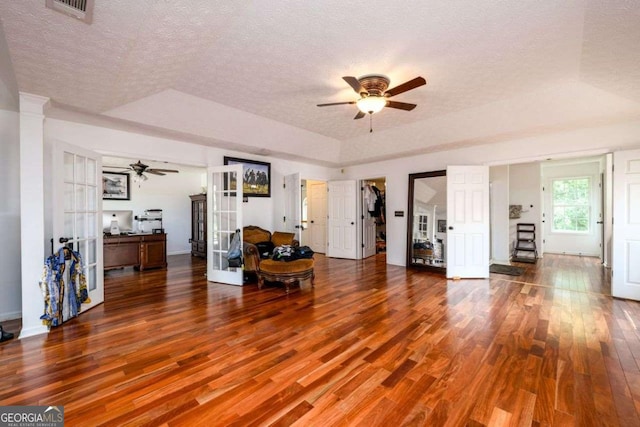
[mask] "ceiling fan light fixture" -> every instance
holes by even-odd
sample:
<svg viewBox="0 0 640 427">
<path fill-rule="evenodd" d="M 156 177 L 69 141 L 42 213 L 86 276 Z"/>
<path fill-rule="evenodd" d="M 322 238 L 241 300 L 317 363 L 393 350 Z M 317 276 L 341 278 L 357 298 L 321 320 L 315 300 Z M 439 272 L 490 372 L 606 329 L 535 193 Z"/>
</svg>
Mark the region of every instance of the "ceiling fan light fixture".
<svg viewBox="0 0 640 427">
<path fill-rule="evenodd" d="M 139 173 L 139 174 L 135 174 L 133 178 L 134 178 L 134 182 L 141 183 L 149 179 L 148 178 L 145 174 Z"/>
<path fill-rule="evenodd" d="M 380 111 L 385 107 L 387 103 L 387 99 L 382 96 L 372 95 L 374 96 L 367 96 L 360 99 L 356 102 L 357 107 L 361 112 L 365 113 L 374 114 Z"/>
</svg>

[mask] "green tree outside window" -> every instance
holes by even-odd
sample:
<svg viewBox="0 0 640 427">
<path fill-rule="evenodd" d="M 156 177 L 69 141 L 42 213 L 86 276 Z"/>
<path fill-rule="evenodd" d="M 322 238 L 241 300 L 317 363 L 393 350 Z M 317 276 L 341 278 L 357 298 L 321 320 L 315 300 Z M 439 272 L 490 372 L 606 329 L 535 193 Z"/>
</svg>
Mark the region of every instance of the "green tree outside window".
<svg viewBox="0 0 640 427">
<path fill-rule="evenodd" d="M 553 231 L 566 232 L 589 232 L 590 228 L 591 196 L 591 184 L 589 178 L 569 178 L 563 179 L 553 180 L 552 185 L 553 217 Z"/>
</svg>

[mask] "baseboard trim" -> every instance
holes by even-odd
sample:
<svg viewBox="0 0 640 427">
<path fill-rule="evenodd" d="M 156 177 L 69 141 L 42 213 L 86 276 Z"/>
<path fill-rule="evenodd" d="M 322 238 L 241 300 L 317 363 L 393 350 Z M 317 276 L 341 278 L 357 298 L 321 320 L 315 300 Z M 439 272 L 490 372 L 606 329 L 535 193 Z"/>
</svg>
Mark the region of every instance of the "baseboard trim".
<svg viewBox="0 0 640 427">
<path fill-rule="evenodd" d="M 22 327 L 19 337 L 19 339 L 21 339 L 29 337 L 48 333 L 49 331 L 47 327 L 43 325 L 39 325 L 37 326 L 33 326 L 29 328 Z"/>
<path fill-rule="evenodd" d="M 12 312 L 0 313 L 0 322 L 5 321 L 19 319 L 23 316 L 22 315 L 21 311 L 14 311 Z"/>
<path fill-rule="evenodd" d="M 167 256 L 176 255 L 180 255 L 189 254 L 192 252 L 189 250 L 180 250 L 182 251 L 177 251 L 167 252 Z"/>
</svg>

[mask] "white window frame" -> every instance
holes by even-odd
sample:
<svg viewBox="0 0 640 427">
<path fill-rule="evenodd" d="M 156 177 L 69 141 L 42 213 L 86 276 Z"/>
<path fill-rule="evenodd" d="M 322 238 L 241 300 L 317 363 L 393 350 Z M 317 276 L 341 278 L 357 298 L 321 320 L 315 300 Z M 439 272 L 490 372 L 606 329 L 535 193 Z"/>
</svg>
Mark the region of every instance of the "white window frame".
<svg viewBox="0 0 640 427">
<path fill-rule="evenodd" d="M 593 197 L 592 178 L 589 176 L 577 176 L 575 177 L 569 177 L 555 178 L 551 179 L 551 233 L 560 234 L 590 234 L 593 226 L 592 222 L 593 202 Z M 557 181 L 572 181 L 574 180 L 587 180 L 587 186 L 588 190 L 587 199 L 588 201 L 586 205 L 569 204 L 557 205 L 556 206 L 554 194 L 555 187 L 554 183 Z M 555 228 L 555 207 L 585 207 L 588 209 L 587 216 L 588 226 L 587 230 L 582 231 L 578 230 L 559 230 Z"/>
</svg>

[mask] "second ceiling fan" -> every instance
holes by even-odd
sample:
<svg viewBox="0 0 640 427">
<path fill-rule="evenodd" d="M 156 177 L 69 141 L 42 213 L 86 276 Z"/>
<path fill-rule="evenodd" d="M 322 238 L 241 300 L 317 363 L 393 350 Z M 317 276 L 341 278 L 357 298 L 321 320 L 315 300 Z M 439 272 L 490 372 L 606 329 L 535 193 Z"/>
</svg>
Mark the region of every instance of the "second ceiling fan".
<svg viewBox="0 0 640 427">
<path fill-rule="evenodd" d="M 416 104 L 393 101 L 389 100 L 388 98 L 416 88 L 426 84 L 426 80 L 422 77 L 417 77 L 393 88 L 387 90 L 390 83 L 389 78 L 383 75 L 373 74 L 357 77 L 349 76 L 342 77 L 354 90 L 360 97 L 360 99 L 353 101 L 319 104 L 316 106 L 321 107 L 338 105 L 355 104 L 359 110 L 354 119 L 361 119 L 367 114 L 374 114 L 386 107 L 410 111 L 414 109 L 417 105 Z"/>
<path fill-rule="evenodd" d="M 178 170 L 169 169 L 151 168 L 147 165 L 138 160 L 138 162 L 129 165 L 129 167 L 107 166 L 103 166 L 106 168 L 125 169 L 128 173 L 135 172 L 135 177 L 136 177 L 143 181 L 147 179 L 146 173 L 163 176 L 167 173 L 179 173 Z"/>
</svg>

